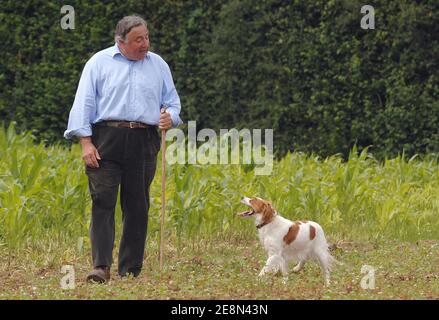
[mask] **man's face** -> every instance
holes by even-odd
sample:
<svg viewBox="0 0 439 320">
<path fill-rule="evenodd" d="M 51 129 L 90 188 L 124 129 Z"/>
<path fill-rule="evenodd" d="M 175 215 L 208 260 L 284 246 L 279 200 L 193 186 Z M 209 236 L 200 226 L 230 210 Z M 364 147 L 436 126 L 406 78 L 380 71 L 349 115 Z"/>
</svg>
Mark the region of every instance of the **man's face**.
<svg viewBox="0 0 439 320">
<path fill-rule="evenodd" d="M 149 33 L 146 27 L 142 25 L 130 29 L 130 32 L 126 35 L 125 42 L 119 40 L 119 47 L 121 51 L 128 59 L 133 60 L 142 60 L 146 55 L 149 49 Z"/>
</svg>

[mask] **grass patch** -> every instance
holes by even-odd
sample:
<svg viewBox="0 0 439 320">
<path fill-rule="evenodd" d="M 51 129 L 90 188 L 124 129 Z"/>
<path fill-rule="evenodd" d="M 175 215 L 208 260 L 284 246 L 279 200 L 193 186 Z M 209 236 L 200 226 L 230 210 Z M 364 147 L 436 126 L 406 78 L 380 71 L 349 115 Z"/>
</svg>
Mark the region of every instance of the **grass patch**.
<svg viewBox="0 0 439 320">
<path fill-rule="evenodd" d="M 156 243 L 148 241 L 143 271 L 138 278 L 119 278 L 113 264 L 111 281 L 106 285 L 90 284 L 85 283 L 86 274 L 90 269 L 89 252 L 78 255 L 75 250 L 69 251 L 54 249 L 50 252 L 29 251 L 19 257 L 14 257 L 9 265 L 3 250 L 0 255 L 0 280 L 1 284 L 0 299 L 256 299 L 428 299 L 439 299 L 439 241 L 419 241 L 415 243 L 390 241 L 364 242 L 338 241 L 332 244 L 332 252 L 343 264 L 334 270 L 332 276 L 332 285 L 328 288 L 324 287 L 320 270 L 316 263 L 308 263 L 299 274 L 291 273 L 287 279 L 274 275 L 259 279 L 257 276 L 265 261 L 265 255 L 257 240 L 253 239 L 204 241 L 180 247 L 168 245 L 164 270 L 160 273 Z M 67 264 L 75 267 L 76 288 L 71 290 L 63 290 L 59 284 L 63 275 L 60 267 Z M 362 278 L 361 269 L 364 264 L 375 267 L 375 290 L 363 290 L 359 284 Z"/>
<path fill-rule="evenodd" d="M 90 268 L 90 247 L 89 232 L 91 201 L 79 145 L 75 144 L 69 149 L 56 145 L 47 147 L 36 143 L 29 133 L 16 134 L 12 125 L 8 128 L 0 128 L 0 245 L 0 299 L 437 299 L 439 295 L 438 242 L 429 239 L 439 239 L 439 174 L 438 155 L 434 154 L 407 159 L 404 155 L 378 162 L 366 149 L 359 153 L 355 147 L 346 162 L 337 155 L 323 159 L 312 155 L 292 153 L 275 162 L 270 176 L 258 176 L 246 165 L 169 165 L 167 169 L 166 227 L 169 244 L 166 254 L 166 268 L 160 273 L 158 263 L 158 239 L 160 231 L 161 175 L 159 166 L 151 190 L 151 207 L 149 212 L 148 239 L 143 272 L 138 279 L 119 279 L 113 267 L 112 280 L 108 285 L 87 285 L 84 280 Z M 270 200 L 281 215 L 292 220 L 312 220 L 318 222 L 332 239 L 338 239 L 333 246 L 334 254 L 345 264 L 334 270 L 331 288 L 324 288 L 319 268 L 309 263 L 300 274 L 291 274 L 287 280 L 277 276 L 257 279 L 257 275 L 265 262 L 265 254 L 257 242 L 254 225 L 235 216 L 243 208 L 239 200 L 242 195 L 257 196 Z M 362 265 L 372 265 L 376 270 L 376 289 L 366 291 L 360 287 Z M 62 290 L 60 285 L 62 265 L 73 265 L 76 272 L 76 289 Z M 116 240 L 121 237 L 121 212 L 119 202 L 116 208 Z"/>
</svg>

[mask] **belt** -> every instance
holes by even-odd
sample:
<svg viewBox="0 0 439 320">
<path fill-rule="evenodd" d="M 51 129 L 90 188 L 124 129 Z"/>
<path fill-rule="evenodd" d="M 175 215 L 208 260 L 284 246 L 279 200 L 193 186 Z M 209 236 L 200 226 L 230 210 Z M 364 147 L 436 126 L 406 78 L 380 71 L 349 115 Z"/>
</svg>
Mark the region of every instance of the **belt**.
<svg viewBox="0 0 439 320">
<path fill-rule="evenodd" d="M 112 121 L 103 121 L 95 124 L 99 125 L 115 127 L 124 128 L 132 128 L 130 129 L 137 128 L 148 128 L 153 127 L 155 126 L 145 124 L 140 122 L 124 121 L 116 121 L 110 120 Z"/>
</svg>

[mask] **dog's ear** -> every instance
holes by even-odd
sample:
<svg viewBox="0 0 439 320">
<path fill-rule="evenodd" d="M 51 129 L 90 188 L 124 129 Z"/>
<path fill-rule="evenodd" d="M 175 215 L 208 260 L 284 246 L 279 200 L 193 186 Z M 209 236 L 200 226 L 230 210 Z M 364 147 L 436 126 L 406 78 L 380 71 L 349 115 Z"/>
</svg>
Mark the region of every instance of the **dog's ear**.
<svg viewBox="0 0 439 320">
<path fill-rule="evenodd" d="M 266 203 L 268 210 L 271 210 L 272 212 L 273 214 L 275 210 L 274 209 L 271 202 L 269 201 L 266 202 Z"/>
<path fill-rule="evenodd" d="M 263 220 L 267 222 L 271 221 L 273 219 L 275 211 L 270 202 L 266 201 L 264 201 L 263 204 L 263 208 L 262 212 Z"/>
</svg>

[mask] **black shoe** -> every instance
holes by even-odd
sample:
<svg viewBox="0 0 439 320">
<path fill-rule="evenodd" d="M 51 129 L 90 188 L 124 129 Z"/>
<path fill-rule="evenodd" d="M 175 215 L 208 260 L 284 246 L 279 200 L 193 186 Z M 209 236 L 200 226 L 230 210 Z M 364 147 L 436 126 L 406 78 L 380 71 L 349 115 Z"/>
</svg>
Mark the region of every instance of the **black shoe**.
<svg viewBox="0 0 439 320">
<path fill-rule="evenodd" d="M 122 277 L 126 277 L 130 276 L 130 275 L 134 277 L 138 277 L 139 273 L 140 275 L 141 269 L 136 268 L 132 268 L 130 269 L 127 270 L 129 271 L 120 273 L 118 274 Z"/>
<path fill-rule="evenodd" d="M 86 281 L 90 283 L 92 282 L 103 283 L 104 283 L 110 280 L 110 267 L 101 266 L 99 267 L 95 267 L 87 276 Z"/>
</svg>

